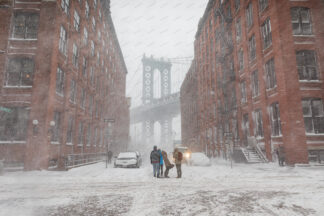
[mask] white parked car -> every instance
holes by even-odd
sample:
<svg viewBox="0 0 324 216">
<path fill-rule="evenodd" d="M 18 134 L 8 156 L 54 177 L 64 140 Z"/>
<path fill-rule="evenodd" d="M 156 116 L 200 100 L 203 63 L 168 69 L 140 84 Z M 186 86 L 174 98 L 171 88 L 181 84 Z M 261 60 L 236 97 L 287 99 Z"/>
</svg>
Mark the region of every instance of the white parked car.
<svg viewBox="0 0 324 216">
<path fill-rule="evenodd" d="M 135 152 L 120 152 L 114 163 L 114 167 L 127 167 L 125 168 L 131 167 L 138 168 L 141 166 L 142 160 L 140 156 Z"/>
<path fill-rule="evenodd" d="M 193 153 L 192 153 L 190 158 L 189 160 L 189 164 L 195 166 L 211 166 L 211 162 L 209 158 L 203 153 L 197 152 Z"/>
</svg>

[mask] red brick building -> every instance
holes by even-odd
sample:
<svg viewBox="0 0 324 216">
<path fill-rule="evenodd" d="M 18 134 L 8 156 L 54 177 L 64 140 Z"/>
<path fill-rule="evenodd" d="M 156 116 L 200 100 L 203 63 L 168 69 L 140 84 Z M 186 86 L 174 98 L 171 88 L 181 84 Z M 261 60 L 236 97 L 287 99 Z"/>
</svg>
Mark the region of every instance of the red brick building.
<svg viewBox="0 0 324 216">
<path fill-rule="evenodd" d="M 232 148 L 237 149 L 248 145 L 248 137 L 256 137 L 257 147 L 261 149 L 268 159 L 272 160 L 276 149 L 280 146 L 284 148 L 287 164 L 306 163 L 311 159 L 323 157 L 324 150 L 323 71 L 324 53 L 323 49 L 324 41 L 324 3 L 320 0 L 291 1 L 273 0 L 210 0 L 203 17 L 200 21 L 195 41 L 195 57 L 198 86 L 198 103 L 199 135 L 197 139 L 208 154 L 221 155 L 226 157 Z"/>
<path fill-rule="evenodd" d="M 187 146 L 193 151 L 202 151 L 201 146 L 197 145 L 197 141 L 196 139 L 198 135 L 198 109 L 197 98 L 198 94 L 197 81 L 197 77 L 195 71 L 195 66 L 193 62 L 181 86 L 180 91 L 180 98 L 181 120 L 181 140 L 183 144 Z"/>
<path fill-rule="evenodd" d="M 5 159 L 5 163 L 19 163 L 24 164 L 25 169 L 47 169 L 50 161 L 59 161 L 63 157 L 69 154 L 106 152 L 107 142 L 111 142 L 109 148 L 119 152 L 127 147 L 129 121 L 128 104 L 125 95 L 125 82 L 127 71 L 119 45 L 110 14 L 110 0 L 61 0 L 55 1 L 27 0 L 22 1 L 8 0 L 0 2 L 0 79 L 1 83 L 0 94 L 0 159 Z M 115 123 L 111 129 L 113 140 L 108 140 L 108 124 L 103 120 L 108 118 L 114 119 Z"/>
</svg>

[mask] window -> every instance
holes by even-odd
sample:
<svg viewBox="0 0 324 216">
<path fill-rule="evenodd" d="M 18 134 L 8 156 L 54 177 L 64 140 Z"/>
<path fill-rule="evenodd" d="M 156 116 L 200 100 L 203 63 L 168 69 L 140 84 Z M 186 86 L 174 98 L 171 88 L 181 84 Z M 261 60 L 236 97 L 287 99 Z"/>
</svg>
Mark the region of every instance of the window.
<svg viewBox="0 0 324 216">
<path fill-rule="evenodd" d="M 266 79 L 266 83 L 267 89 L 271 89 L 276 87 L 276 79 L 274 63 L 274 59 L 272 57 L 272 59 L 268 61 L 265 65 Z"/>
<path fill-rule="evenodd" d="M 95 33 L 96 23 L 96 22 L 94 17 L 92 17 L 92 28 Z"/>
<path fill-rule="evenodd" d="M 269 47 L 272 43 L 272 38 L 271 27 L 270 18 L 267 18 L 264 23 L 263 23 L 261 27 L 261 31 L 263 42 L 263 48 L 265 49 Z"/>
<path fill-rule="evenodd" d="M 251 1 L 248 5 L 248 7 L 246 9 L 246 24 L 249 29 L 253 24 L 253 6 Z"/>
<path fill-rule="evenodd" d="M 96 133 L 98 133 L 98 129 L 96 128 L 95 128 L 93 140 L 94 146 L 96 146 L 98 134 Z"/>
<path fill-rule="evenodd" d="M 91 145 L 91 124 L 88 124 L 87 131 L 86 141 L 86 145 L 89 146 Z"/>
<path fill-rule="evenodd" d="M 267 7 L 268 5 L 268 0 L 259 0 L 259 4 L 260 12 L 264 11 Z"/>
<path fill-rule="evenodd" d="M 71 81 L 70 94 L 70 101 L 74 103 L 75 103 L 76 93 L 76 82 L 73 78 Z"/>
<path fill-rule="evenodd" d="M 88 62 L 86 58 L 84 56 L 83 58 L 82 73 L 83 77 L 86 77 L 87 73 L 87 66 Z"/>
<path fill-rule="evenodd" d="M 244 81 L 243 80 L 240 84 L 241 96 L 241 102 L 242 104 L 247 103 L 246 87 L 246 82 Z"/>
<path fill-rule="evenodd" d="M 238 53 L 239 68 L 240 71 L 243 70 L 244 66 L 244 60 L 243 51 L 241 48 Z"/>
<path fill-rule="evenodd" d="M 78 132 L 79 130 L 78 137 L 78 145 L 83 145 L 83 134 L 84 126 L 83 122 L 80 122 L 79 124 L 79 128 Z"/>
<path fill-rule="evenodd" d="M 292 25 L 293 29 L 293 34 L 296 35 L 311 35 L 312 33 L 311 21 L 310 16 L 310 9 L 306 8 L 298 7 L 293 7 L 295 8 L 291 8 Z"/>
<path fill-rule="evenodd" d="M 32 58 L 22 57 L 17 57 L 15 58 L 9 59 L 9 61 L 6 76 L 6 86 L 24 87 L 33 85 L 34 67 L 34 61 Z"/>
<path fill-rule="evenodd" d="M 63 10 L 66 14 L 69 14 L 69 9 L 70 5 L 69 4 L 69 0 L 61 0 L 61 6 Z"/>
<path fill-rule="evenodd" d="M 58 66 L 56 76 L 56 93 L 60 95 L 64 95 L 64 73 Z"/>
<path fill-rule="evenodd" d="M 256 57 L 256 48 L 255 39 L 255 35 L 253 34 L 249 40 L 249 57 L 250 61 L 254 60 Z"/>
<path fill-rule="evenodd" d="M 88 41 L 88 32 L 86 27 L 84 27 L 84 41 L 83 39 L 84 45 L 87 45 Z"/>
<path fill-rule="evenodd" d="M 309 99 L 303 99 L 302 102 L 303 113 L 305 126 L 306 133 L 311 134 L 315 134 L 324 133 L 324 120 L 323 103 L 321 99 L 311 98 Z"/>
<path fill-rule="evenodd" d="M 242 36 L 241 21 L 240 17 L 236 22 L 236 26 L 235 24 L 236 30 L 236 41 L 240 41 Z"/>
<path fill-rule="evenodd" d="M 81 93 L 80 104 L 81 108 L 83 108 L 84 110 L 85 106 L 86 96 L 86 92 L 85 88 L 82 88 Z"/>
<path fill-rule="evenodd" d="M 72 60 L 73 65 L 76 67 L 78 67 L 78 48 L 76 44 L 73 44 Z"/>
<path fill-rule="evenodd" d="M 94 71 L 92 66 L 90 69 L 90 81 L 93 86 L 94 84 L 94 80 L 95 82 L 94 75 Z"/>
<path fill-rule="evenodd" d="M 51 141 L 54 142 L 59 142 L 60 138 L 60 134 L 61 120 L 61 112 L 59 112 L 55 111 L 54 114 L 53 121 L 55 122 L 55 126 L 53 127 Z"/>
<path fill-rule="evenodd" d="M 67 36 L 66 31 L 63 26 L 61 26 L 60 31 L 59 47 L 59 49 L 61 52 L 62 53 L 65 55 L 67 54 Z"/>
<path fill-rule="evenodd" d="M 89 112 L 92 117 L 93 111 L 93 97 L 94 99 L 93 95 L 90 95 L 89 98 Z"/>
<path fill-rule="evenodd" d="M 271 132 L 272 136 L 281 136 L 281 123 L 280 119 L 279 104 L 277 102 L 270 105 L 270 117 L 272 133 Z"/>
<path fill-rule="evenodd" d="M 95 112 L 95 117 L 97 117 L 98 119 L 99 115 L 99 103 L 100 102 L 96 101 Z"/>
<path fill-rule="evenodd" d="M 255 126 L 254 128 L 255 136 L 258 138 L 263 138 L 264 135 L 263 128 L 262 114 L 261 110 L 255 110 L 253 113 L 254 122 Z"/>
<path fill-rule="evenodd" d="M 73 142 L 73 134 L 74 122 L 74 118 L 75 117 L 71 116 L 68 121 L 67 136 L 66 144 L 67 143 L 72 144 Z"/>
<path fill-rule="evenodd" d="M 317 69 L 316 63 L 315 52 L 311 50 L 302 50 L 296 52 L 297 64 L 298 72 L 299 76 L 299 80 L 317 80 L 319 79 Z"/>
<path fill-rule="evenodd" d="M 87 1 L 85 1 L 85 13 L 87 19 L 89 16 L 89 5 Z"/>
<path fill-rule="evenodd" d="M 257 71 L 253 71 L 251 76 L 252 88 L 252 97 L 255 97 L 259 95 L 260 94 L 259 87 L 258 71 L 256 70 Z"/>
<path fill-rule="evenodd" d="M 13 38 L 26 39 L 37 39 L 37 35 L 39 22 L 39 14 L 23 13 L 16 13 L 14 16 L 13 34 Z"/>
<path fill-rule="evenodd" d="M 78 13 L 76 12 L 78 11 L 74 11 L 74 29 L 75 27 L 76 31 L 79 31 L 80 23 L 80 17 Z"/>
<path fill-rule="evenodd" d="M 250 136 L 249 121 L 248 113 L 247 113 L 243 115 L 242 125 L 242 129 L 244 137 L 243 141 L 245 145 L 248 145 L 248 140 L 246 139 Z"/>
<path fill-rule="evenodd" d="M 98 67 L 100 63 L 100 54 L 98 50 L 97 52 L 97 63 Z"/>
<path fill-rule="evenodd" d="M 91 39 L 91 56 L 94 56 L 95 54 L 95 48 L 94 43 Z"/>
<path fill-rule="evenodd" d="M 97 34 L 98 40 L 101 40 L 101 33 L 98 29 Z"/>
<path fill-rule="evenodd" d="M 94 9 L 95 8 L 97 7 L 97 0 L 93 0 Z"/>
<path fill-rule="evenodd" d="M 237 11 L 240 7 L 240 0 L 235 0 L 234 3 L 235 11 Z"/>
<path fill-rule="evenodd" d="M 29 116 L 29 112 L 30 108 L 28 107 L 5 107 L 11 110 L 11 112 L 1 112 L 0 119 L 0 141 L 26 141 L 27 137 L 27 131 Z"/>
</svg>

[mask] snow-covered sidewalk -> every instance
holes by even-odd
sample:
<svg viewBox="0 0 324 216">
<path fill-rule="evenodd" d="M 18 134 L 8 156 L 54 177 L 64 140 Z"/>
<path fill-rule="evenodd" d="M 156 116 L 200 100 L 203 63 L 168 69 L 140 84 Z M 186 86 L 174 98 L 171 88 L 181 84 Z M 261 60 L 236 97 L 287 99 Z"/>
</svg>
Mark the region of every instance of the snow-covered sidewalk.
<svg viewBox="0 0 324 216">
<path fill-rule="evenodd" d="M 170 179 L 157 179 L 152 177 L 152 169 L 150 164 L 139 169 L 117 169 L 110 167 L 106 170 L 104 162 L 74 169 L 66 172 L 42 171 L 7 173 L 0 177 L 0 215 L 109 215 L 128 215 L 132 216 L 149 215 L 270 215 L 324 215 L 324 167 L 293 168 L 289 167 L 279 167 L 275 164 L 258 164 L 254 165 L 236 164 L 231 169 L 229 164 L 223 161 L 217 161 L 210 167 L 193 167 L 183 166 L 183 179 L 175 179 L 175 168 L 171 170 Z"/>
</svg>

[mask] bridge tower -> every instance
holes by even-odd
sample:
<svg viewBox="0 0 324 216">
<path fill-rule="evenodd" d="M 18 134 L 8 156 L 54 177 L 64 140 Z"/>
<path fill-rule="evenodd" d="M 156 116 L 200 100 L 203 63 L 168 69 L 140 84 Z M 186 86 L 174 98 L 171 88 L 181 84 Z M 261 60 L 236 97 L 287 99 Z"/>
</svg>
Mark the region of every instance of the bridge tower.
<svg viewBox="0 0 324 216">
<path fill-rule="evenodd" d="M 160 93 L 161 97 L 160 99 L 165 97 L 171 94 L 171 68 L 172 64 L 168 61 L 166 61 L 162 58 L 160 59 L 156 59 L 152 56 L 148 58 L 144 55 L 142 59 L 143 67 L 143 95 L 142 99 L 143 105 L 150 104 L 154 103 L 154 101 L 160 98 L 154 98 L 154 71 L 157 70 L 160 74 L 161 84 L 160 88 L 161 92 Z M 163 116 L 159 121 L 161 128 L 161 144 L 167 144 L 171 142 L 172 132 L 172 117 L 168 116 Z M 143 141 L 147 144 L 152 143 L 152 139 L 154 135 L 154 119 L 146 119 L 143 123 L 143 136 L 144 140 Z"/>
</svg>

